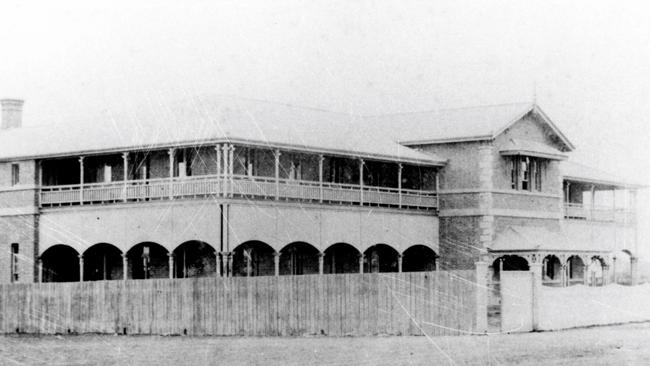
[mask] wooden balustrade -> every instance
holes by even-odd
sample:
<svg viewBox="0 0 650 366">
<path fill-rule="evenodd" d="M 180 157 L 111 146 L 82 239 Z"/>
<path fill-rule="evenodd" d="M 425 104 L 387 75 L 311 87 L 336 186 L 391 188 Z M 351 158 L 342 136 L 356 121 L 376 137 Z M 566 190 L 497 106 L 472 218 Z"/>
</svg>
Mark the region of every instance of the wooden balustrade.
<svg viewBox="0 0 650 366">
<path fill-rule="evenodd" d="M 435 192 L 335 183 L 312 181 L 281 179 L 235 175 L 227 177 L 219 175 L 206 175 L 204 176 L 181 177 L 84 184 L 82 189 L 81 185 L 48 186 L 40 188 L 40 204 L 44 207 L 62 206 L 84 204 L 99 204 L 180 198 L 204 197 L 212 195 L 268 199 L 281 199 L 314 202 L 322 201 L 330 203 L 359 204 L 370 205 L 397 207 L 413 208 L 432 209 L 438 208 Z"/>
<path fill-rule="evenodd" d="M 567 219 L 571 219 L 595 221 L 626 223 L 634 221 L 634 212 L 630 210 L 626 209 L 601 206 L 597 206 L 585 205 L 577 203 L 565 203 L 564 208 L 564 217 Z"/>
</svg>

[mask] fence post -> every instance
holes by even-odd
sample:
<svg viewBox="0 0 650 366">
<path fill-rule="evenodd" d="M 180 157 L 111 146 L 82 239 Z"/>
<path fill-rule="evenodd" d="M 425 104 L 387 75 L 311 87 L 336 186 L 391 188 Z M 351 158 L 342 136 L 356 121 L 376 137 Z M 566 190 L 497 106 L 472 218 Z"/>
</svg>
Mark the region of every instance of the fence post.
<svg viewBox="0 0 650 366">
<path fill-rule="evenodd" d="M 542 264 L 537 262 L 530 264 L 530 270 L 532 274 L 532 293 L 533 297 L 532 302 L 532 325 L 533 331 L 539 330 L 540 310 L 540 305 L 542 285 Z"/>
<path fill-rule="evenodd" d="M 476 307 L 475 311 L 476 327 L 475 331 L 478 333 L 486 333 L 488 329 L 488 289 L 487 285 L 488 263 L 484 261 L 475 262 L 476 270 Z"/>
</svg>

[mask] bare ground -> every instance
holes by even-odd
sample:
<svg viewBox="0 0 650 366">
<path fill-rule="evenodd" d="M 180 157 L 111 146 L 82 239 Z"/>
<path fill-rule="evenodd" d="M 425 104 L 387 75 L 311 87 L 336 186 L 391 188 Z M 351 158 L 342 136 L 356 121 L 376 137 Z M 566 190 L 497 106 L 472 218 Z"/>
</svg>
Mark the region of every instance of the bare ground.
<svg viewBox="0 0 650 366">
<path fill-rule="evenodd" d="M 245 337 L 179 337 L 94 335 L 64 336 L 18 336 L 12 335 L 0 337 L 0 365 L 230 365 L 408 365 L 558 365 L 562 364 L 583 365 L 650 365 L 650 323 L 561 331 L 512 335 L 502 334 L 483 336 L 439 337 L 430 339 L 426 337 L 327 337 L 267 338 Z"/>
</svg>

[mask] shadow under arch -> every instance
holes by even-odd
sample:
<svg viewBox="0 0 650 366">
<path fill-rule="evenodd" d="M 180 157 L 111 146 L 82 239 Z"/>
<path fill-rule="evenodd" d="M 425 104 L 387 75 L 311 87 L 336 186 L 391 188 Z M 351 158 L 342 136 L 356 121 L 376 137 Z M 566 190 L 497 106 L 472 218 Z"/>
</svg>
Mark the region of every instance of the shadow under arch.
<svg viewBox="0 0 650 366">
<path fill-rule="evenodd" d="M 275 250 L 268 244 L 264 242 L 256 240 L 252 240 L 241 243 L 233 249 L 232 268 L 233 276 L 271 276 L 275 274 Z"/>
<path fill-rule="evenodd" d="M 111 280 L 124 278 L 123 277 L 122 251 L 114 245 L 109 243 L 97 243 L 87 248 L 83 254 L 84 262 L 84 281 Z"/>
<path fill-rule="evenodd" d="M 505 255 L 495 259 L 492 266 L 493 268 L 493 279 L 497 281 L 500 280 L 500 271 L 529 271 L 529 266 L 528 261 L 524 258 L 520 256 L 516 255 Z"/>
<path fill-rule="evenodd" d="M 330 245 L 324 252 L 324 273 L 328 273 L 332 274 L 337 273 L 360 273 L 359 260 L 361 253 L 357 248 L 350 244 L 342 242 Z"/>
<path fill-rule="evenodd" d="M 542 260 L 543 266 L 543 280 L 547 281 L 551 281 L 555 282 L 560 280 L 562 277 L 562 264 L 559 258 L 556 255 L 550 254 L 546 256 Z"/>
<path fill-rule="evenodd" d="M 387 272 L 398 272 L 398 262 L 399 252 L 391 246 L 387 244 L 376 244 L 371 246 L 364 251 L 364 272 L 368 273 Z"/>
<path fill-rule="evenodd" d="M 436 260 L 438 256 L 433 249 L 425 245 L 420 244 L 416 244 L 404 250 L 402 261 L 402 271 L 405 272 L 430 271 L 436 270 Z"/>
<path fill-rule="evenodd" d="M 294 242 L 285 246 L 280 252 L 280 261 L 279 265 L 280 275 L 292 275 L 315 274 L 319 274 L 319 250 L 311 244 L 304 242 Z"/>
<path fill-rule="evenodd" d="M 183 243 L 178 246 L 173 250 L 174 272 L 174 278 L 181 278 L 204 277 L 213 276 L 216 272 L 216 252 L 215 248 L 206 242 L 195 240 L 191 240 Z"/>
<path fill-rule="evenodd" d="M 42 253 L 40 257 L 42 266 L 43 282 L 72 282 L 80 280 L 79 261 L 79 252 L 70 246 L 65 244 L 57 244 L 50 247 Z"/>
<path fill-rule="evenodd" d="M 133 246 L 127 251 L 128 269 L 129 278 L 134 279 L 169 278 L 169 261 L 168 250 L 160 244 L 153 242 L 142 242 Z"/>
<path fill-rule="evenodd" d="M 584 284 L 585 270 L 585 264 L 582 258 L 578 255 L 572 255 L 567 259 L 568 285 L 580 284 Z"/>
</svg>

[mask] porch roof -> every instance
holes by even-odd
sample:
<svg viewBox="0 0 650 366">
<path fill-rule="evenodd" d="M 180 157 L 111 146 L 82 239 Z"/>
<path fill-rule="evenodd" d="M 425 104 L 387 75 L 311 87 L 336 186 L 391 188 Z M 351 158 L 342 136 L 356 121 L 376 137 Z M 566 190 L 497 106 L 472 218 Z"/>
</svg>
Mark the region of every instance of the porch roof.
<svg viewBox="0 0 650 366">
<path fill-rule="evenodd" d="M 362 129 L 357 116 L 268 102 L 228 97 L 192 98 L 194 99 L 171 105 L 148 105 L 119 114 L 110 111 L 76 123 L 17 128 L 0 131 L 0 160 L 8 160 L 105 153 L 133 150 L 230 142 L 337 155 L 344 155 L 425 165 L 445 165 L 445 160 L 432 154 L 420 152 L 397 143 L 393 137 L 372 129 Z"/>
<path fill-rule="evenodd" d="M 491 246 L 488 249 L 492 251 L 499 252 L 534 251 L 579 252 L 603 252 L 612 251 L 616 244 L 616 239 L 606 235 L 592 235 L 591 231 L 587 230 L 559 230 L 555 231 L 545 227 L 535 226 L 523 226 L 513 225 L 508 227 L 497 235 Z"/>
<path fill-rule="evenodd" d="M 638 183 L 630 182 L 614 175 L 603 171 L 602 170 L 578 163 L 569 161 L 565 161 L 560 164 L 560 168 L 562 175 L 565 180 L 575 181 L 599 185 L 632 189 L 646 187 L 643 185 Z"/>
</svg>

